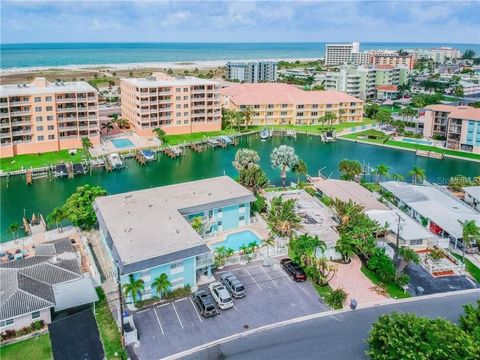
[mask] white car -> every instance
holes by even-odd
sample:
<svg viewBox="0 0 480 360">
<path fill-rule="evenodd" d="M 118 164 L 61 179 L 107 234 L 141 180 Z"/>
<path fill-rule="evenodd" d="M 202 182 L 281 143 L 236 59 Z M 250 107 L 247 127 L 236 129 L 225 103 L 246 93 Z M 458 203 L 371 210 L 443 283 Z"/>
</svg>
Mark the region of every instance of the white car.
<svg viewBox="0 0 480 360">
<path fill-rule="evenodd" d="M 227 309 L 233 307 L 233 301 L 231 296 L 227 289 L 226 289 L 224 285 L 219 282 L 214 282 L 209 285 L 209 289 L 211 293 L 212 296 L 217 303 L 221 310 L 222 309 Z"/>
</svg>

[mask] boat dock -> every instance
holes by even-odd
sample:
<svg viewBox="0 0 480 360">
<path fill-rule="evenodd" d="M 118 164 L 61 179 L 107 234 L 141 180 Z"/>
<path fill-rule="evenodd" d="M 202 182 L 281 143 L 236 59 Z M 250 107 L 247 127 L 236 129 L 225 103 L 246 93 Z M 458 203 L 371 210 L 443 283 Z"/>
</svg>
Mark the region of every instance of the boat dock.
<svg viewBox="0 0 480 360">
<path fill-rule="evenodd" d="M 164 149 L 164 153 L 169 157 L 173 159 L 179 156 L 183 155 L 183 151 L 181 147 L 177 146 L 172 146 Z"/>
<path fill-rule="evenodd" d="M 417 150 L 416 153 L 417 156 L 432 158 L 437 159 L 443 159 L 445 156 L 445 154 L 443 153 L 436 152 L 424 150 Z"/>
<path fill-rule="evenodd" d="M 197 153 L 200 153 L 206 150 L 206 146 L 204 144 L 200 143 L 194 143 L 190 144 L 190 149 L 193 151 Z"/>
</svg>

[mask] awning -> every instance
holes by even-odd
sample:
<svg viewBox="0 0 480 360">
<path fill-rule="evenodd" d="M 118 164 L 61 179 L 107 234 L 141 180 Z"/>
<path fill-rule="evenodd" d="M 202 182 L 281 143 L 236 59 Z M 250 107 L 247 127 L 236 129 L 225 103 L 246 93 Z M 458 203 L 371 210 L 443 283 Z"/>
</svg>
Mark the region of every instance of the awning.
<svg viewBox="0 0 480 360">
<path fill-rule="evenodd" d="M 92 303 L 97 301 L 98 297 L 91 277 L 87 276 L 80 279 L 68 282 L 58 284 L 53 286 L 55 301 L 55 311 L 59 311 L 70 308 Z"/>
</svg>

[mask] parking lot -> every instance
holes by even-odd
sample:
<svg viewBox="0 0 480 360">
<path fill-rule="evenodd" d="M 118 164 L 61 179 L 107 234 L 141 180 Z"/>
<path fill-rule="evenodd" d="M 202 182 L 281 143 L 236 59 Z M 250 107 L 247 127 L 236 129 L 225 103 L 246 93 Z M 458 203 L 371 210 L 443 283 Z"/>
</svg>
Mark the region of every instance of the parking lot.
<svg viewBox="0 0 480 360">
<path fill-rule="evenodd" d="M 281 321 L 327 310 L 327 306 L 323 304 L 315 290 L 309 282 L 299 283 L 292 281 L 276 262 L 273 267 L 263 267 L 261 262 L 226 268 L 215 274 L 217 280 L 224 271 L 232 271 L 243 283 L 247 290 L 247 296 L 241 299 L 234 299 L 234 308 L 226 310 L 219 310 L 220 314 L 212 318 L 204 318 L 200 316 L 195 305 L 190 297 L 181 299 L 136 312 L 133 317 L 139 333 L 140 341 L 140 346 L 131 349 L 139 359 L 157 359 L 221 338 L 250 329 Z"/>
</svg>

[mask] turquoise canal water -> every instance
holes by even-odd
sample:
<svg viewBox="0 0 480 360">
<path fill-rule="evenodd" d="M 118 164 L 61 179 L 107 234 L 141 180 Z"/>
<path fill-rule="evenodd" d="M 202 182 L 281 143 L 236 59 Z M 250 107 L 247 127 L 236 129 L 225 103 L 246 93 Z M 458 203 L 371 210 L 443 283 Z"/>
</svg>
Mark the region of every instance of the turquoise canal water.
<svg viewBox="0 0 480 360">
<path fill-rule="evenodd" d="M 238 176 L 232 164 L 235 153 L 239 147 L 249 147 L 257 150 L 261 158 L 261 165 L 273 184 L 280 184 L 279 171 L 271 168 L 269 158 L 273 147 L 283 144 L 294 146 L 299 157 L 306 161 L 311 175 L 316 175 L 320 169 L 325 176 L 338 177 L 337 167 L 340 160 L 347 158 L 359 160 L 373 166 L 384 163 L 390 167 L 390 172 L 406 174 L 414 164 L 425 169 L 429 182 L 445 183 L 449 177 L 461 174 L 468 176 L 477 176 L 480 172 L 479 163 L 447 158 L 440 160 L 416 157 L 414 152 L 393 149 L 341 140 L 334 143 L 323 144 L 317 136 L 299 135 L 296 140 L 276 137 L 263 142 L 256 136 L 245 137 L 240 140 L 239 146 L 220 149 L 209 150 L 199 154 L 187 150 L 184 156 L 173 160 L 161 154 L 155 162 L 141 166 L 133 159 L 127 160 L 127 168 L 108 173 L 100 169 L 95 170 L 91 175 L 82 175 L 70 180 L 65 178 L 41 179 L 35 180 L 32 186 L 25 185 L 25 176 L 13 176 L 8 179 L 4 178 L 0 179 L 1 199 L 1 225 L 0 232 L 2 241 L 10 240 L 10 235 L 6 235 L 6 230 L 13 221 L 20 222 L 24 211 L 28 214 L 41 213 L 46 216 L 53 208 L 62 204 L 68 196 L 72 194 L 76 187 L 87 183 L 102 186 L 111 194 L 218 176 L 225 174 L 234 177 Z M 289 173 L 289 180 L 296 181 L 296 176 Z"/>
</svg>

